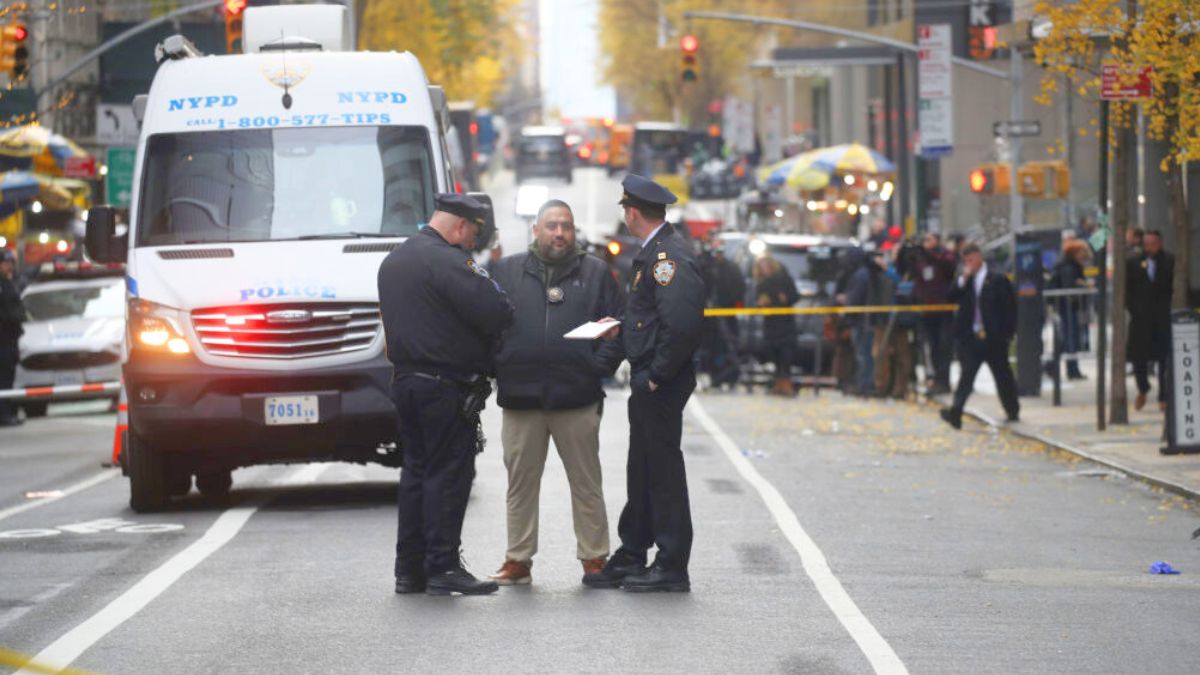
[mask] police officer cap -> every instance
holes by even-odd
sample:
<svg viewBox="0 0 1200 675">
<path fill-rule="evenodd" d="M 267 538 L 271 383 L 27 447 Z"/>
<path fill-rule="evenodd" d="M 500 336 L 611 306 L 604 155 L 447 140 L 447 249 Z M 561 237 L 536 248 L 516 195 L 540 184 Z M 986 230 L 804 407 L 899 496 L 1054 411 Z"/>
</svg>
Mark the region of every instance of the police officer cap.
<svg viewBox="0 0 1200 675">
<path fill-rule="evenodd" d="M 15 264 L 16 259 L 14 253 L 10 250 L 6 248 L 0 248 L 0 262 L 14 262 Z"/>
<path fill-rule="evenodd" d="M 636 174 L 628 174 L 622 182 L 624 193 L 619 203 L 623 206 L 637 206 L 641 204 L 664 206 L 675 203 L 678 198 L 666 188 L 652 180 Z"/>
<path fill-rule="evenodd" d="M 486 223 L 487 207 L 478 200 L 468 195 L 456 193 L 440 193 L 435 196 L 435 204 L 436 210 L 446 212 L 466 219 L 483 227 Z"/>
</svg>

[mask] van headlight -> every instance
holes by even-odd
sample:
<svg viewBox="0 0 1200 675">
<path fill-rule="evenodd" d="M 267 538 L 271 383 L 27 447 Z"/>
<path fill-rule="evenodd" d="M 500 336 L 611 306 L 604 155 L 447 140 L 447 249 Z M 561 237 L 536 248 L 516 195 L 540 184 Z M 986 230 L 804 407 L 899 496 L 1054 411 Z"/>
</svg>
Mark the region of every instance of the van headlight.
<svg viewBox="0 0 1200 675">
<path fill-rule="evenodd" d="M 191 351 L 179 323 L 180 310 L 139 299 L 131 299 L 128 306 L 130 339 L 131 345 L 135 348 L 178 354 L 187 354 Z"/>
</svg>

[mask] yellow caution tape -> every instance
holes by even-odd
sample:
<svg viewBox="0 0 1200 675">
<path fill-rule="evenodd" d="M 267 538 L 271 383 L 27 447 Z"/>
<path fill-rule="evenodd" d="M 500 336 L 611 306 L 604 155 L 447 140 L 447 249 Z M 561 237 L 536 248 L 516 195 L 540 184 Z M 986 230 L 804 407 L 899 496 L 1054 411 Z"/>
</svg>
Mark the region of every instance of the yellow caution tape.
<svg viewBox="0 0 1200 675">
<path fill-rule="evenodd" d="M 69 668 L 62 668 L 55 666 L 36 663 L 29 657 L 20 653 L 0 648 L 0 666 L 8 666 L 18 670 L 24 670 L 39 673 L 66 675 L 96 675 L 88 671 Z"/>
<path fill-rule="evenodd" d="M 828 315 L 867 314 L 901 312 L 954 312 L 957 308 L 957 304 L 928 304 L 924 305 L 892 305 L 844 307 L 840 306 L 818 307 L 771 307 L 749 308 L 707 308 L 704 312 L 705 317 L 718 316 L 761 315 L 765 316 L 780 315 Z"/>
</svg>

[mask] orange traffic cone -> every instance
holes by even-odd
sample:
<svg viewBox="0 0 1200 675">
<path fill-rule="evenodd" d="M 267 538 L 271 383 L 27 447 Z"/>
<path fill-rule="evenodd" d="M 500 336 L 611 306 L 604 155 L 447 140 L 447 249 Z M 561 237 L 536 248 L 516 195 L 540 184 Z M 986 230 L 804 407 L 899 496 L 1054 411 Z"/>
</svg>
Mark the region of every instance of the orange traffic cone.
<svg viewBox="0 0 1200 675">
<path fill-rule="evenodd" d="M 110 466 L 120 466 L 120 456 L 123 450 L 123 442 L 124 436 L 128 428 L 128 408 L 126 390 L 122 381 L 117 408 L 117 422 L 114 437 L 112 454 Z"/>
</svg>

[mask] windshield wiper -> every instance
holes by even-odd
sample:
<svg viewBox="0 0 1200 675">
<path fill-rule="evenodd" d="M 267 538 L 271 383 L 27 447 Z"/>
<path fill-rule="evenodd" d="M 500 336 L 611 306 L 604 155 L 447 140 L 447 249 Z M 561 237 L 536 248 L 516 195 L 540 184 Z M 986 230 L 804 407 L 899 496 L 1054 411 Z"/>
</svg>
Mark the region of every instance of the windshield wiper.
<svg viewBox="0 0 1200 675">
<path fill-rule="evenodd" d="M 359 232 L 351 231 L 349 232 L 335 232 L 298 236 L 297 240 L 337 239 L 344 238 L 396 238 L 404 236 L 400 234 L 374 232 Z"/>
</svg>

